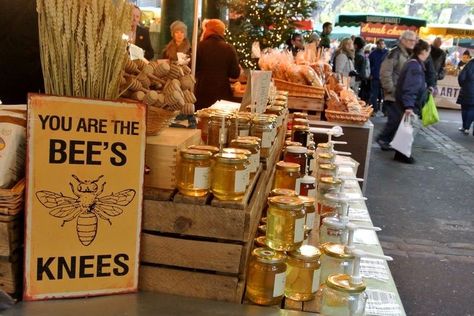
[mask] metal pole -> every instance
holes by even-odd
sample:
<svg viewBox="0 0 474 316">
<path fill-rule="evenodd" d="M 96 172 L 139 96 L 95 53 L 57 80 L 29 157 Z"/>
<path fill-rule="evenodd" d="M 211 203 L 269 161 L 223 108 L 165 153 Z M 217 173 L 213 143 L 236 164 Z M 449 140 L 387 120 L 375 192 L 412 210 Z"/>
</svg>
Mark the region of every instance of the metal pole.
<svg viewBox="0 0 474 316">
<path fill-rule="evenodd" d="M 195 76 L 196 70 L 197 49 L 198 41 L 199 41 L 198 36 L 198 18 L 199 12 L 200 0 L 194 0 L 194 14 L 192 42 L 192 55 L 191 59 L 192 63 L 191 67 L 192 71 L 192 75 Z"/>
</svg>

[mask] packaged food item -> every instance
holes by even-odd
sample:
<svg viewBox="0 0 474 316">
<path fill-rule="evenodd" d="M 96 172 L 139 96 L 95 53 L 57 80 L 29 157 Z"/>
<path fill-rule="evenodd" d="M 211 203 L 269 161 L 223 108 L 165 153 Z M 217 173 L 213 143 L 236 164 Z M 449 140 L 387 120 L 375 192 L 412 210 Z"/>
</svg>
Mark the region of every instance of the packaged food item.
<svg viewBox="0 0 474 316">
<path fill-rule="evenodd" d="M 20 180 L 24 177 L 26 152 L 26 115 L 15 111 L 5 110 L 0 110 L 0 188 L 4 189 L 8 189 L 12 187 Z"/>
<path fill-rule="evenodd" d="M 246 169 L 246 165 L 248 162 L 246 155 L 223 153 L 215 154 L 215 163 L 212 169 L 211 176 L 211 188 L 212 192 L 217 199 L 230 201 L 233 200 L 238 200 L 242 199 L 244 195 L 249 182 L 248 173 Z"/>
<path fill-rule="evenodd" d="M 297 249 L 288 253 L 287 262 L 285 297 L 298 301 L 308 301 L 314 298 L 316 293 L 319 288 L 320 272 L 320 261 L 319 261 L 321 253 L 318 248 L 310 245 L 304 245 Z"/>
<path fill-rule="evenodd" d="M 193 149 L 188 149 L 180 151 L 180 160 L 177 167 L 177 186 L 180 193 L 187 196 L 204 196 L 209 192 L 210 186 L 210 177 L 211 159 L 212 153 L 208 151 Z"/>
</svg>

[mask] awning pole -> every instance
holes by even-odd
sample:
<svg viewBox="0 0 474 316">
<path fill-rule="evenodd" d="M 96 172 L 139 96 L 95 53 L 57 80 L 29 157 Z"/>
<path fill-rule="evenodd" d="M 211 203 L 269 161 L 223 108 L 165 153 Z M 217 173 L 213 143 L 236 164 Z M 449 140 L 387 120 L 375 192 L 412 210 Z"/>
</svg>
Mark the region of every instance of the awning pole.
<svg viewBox="0 0 474 316">
<path fill-rule="evenodd" d="M 198 16 L 200 4 L 200 0 L 194 0 L 194 14 L 193 25 L 192 46 L 192 57 L 191 59 L 192 63 L 191 65 L 192 75 L 195 76 L 196 69 L 197 51 L 197 47 L 199 39 L 198 38 L 198 27 L 199 25 Z"/>
</svg>

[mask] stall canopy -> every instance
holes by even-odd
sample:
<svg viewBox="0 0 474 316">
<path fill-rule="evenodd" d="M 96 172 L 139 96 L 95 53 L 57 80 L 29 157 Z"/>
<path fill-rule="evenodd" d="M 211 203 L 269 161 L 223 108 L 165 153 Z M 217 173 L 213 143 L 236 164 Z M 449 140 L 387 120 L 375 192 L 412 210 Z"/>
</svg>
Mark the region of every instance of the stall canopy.
<svg viewBox="0 0 474 316">
<path fill-rule="evenodd" d="M 422 37 L 432 35 L 444 37 L 451 37 L 460 39 L 461 38 L 474 38 L 474 25 L 458 24 L 429 24 L 428 26 L 420 29 L 420 34 Z"/>
<path fill-rule="evenodd" d="M 352 13 L 350 14 L 342 14 L 337 17 L 335 25 L 338 26 L 359 26 L 362 24 L 370 23 L 391 24 L 397 25 L 412 26 L 418 28 L 427 25 L 426 20 L 414 17 L 404 16 L 389 15 L 381 13 L 374 13 L 370 14 L 364 13 Z"/>
</svg>

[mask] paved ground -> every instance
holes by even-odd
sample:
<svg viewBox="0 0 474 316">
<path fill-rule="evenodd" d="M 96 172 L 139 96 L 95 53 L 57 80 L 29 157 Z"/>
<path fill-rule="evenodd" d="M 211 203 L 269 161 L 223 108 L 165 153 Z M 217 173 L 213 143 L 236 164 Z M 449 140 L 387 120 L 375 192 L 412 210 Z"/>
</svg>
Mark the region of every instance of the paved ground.
<svg viewBox="0 0 474 316">
<path fill-rule="evenodd" d="M 414 153 L 417 163 L 413 165 L 402 164 L 392 160 L 394 152 L 383 152 L 374 144 L 371 158 L 367 191 L 368 205 L 374 224 L 383 228 L 382 232 L 378 233 L 385 253 L 394 257 L 390 267 L 401 296 L 407 315 L 474 315 L 474 201 L 474 137 L 464 135 L 457 130 L 460 125 L 460 111 L 450 110 L 440 110 L 441 122 L 434 126 L 422 130 L 415 140 Z M 374 136 L 378 134 L 386 118 L 374 118 L 375 130 Z"/>
</svg>

